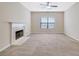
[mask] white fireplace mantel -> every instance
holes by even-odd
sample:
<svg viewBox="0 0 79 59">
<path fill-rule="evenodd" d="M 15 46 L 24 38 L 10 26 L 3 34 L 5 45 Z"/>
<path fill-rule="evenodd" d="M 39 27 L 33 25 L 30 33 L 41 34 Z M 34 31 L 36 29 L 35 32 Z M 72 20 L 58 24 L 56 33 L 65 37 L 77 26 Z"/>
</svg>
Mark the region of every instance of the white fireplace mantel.
<svg viewBox="0 0 79 59">
<path fill-rule="evenodd" d="M 10 22 L 11 30 L 11 45 L 20 45 L 24 43 L 28 38 L 29 38 L 31 37 L 26 37 L 25 35 L 22 37 L 16 40 L 15 35 L 16 37 L 15 32 L 20 30 L 24 30 L 25 33 L 25 24 L 24 23 L 16 22 Z"/>
</svg>

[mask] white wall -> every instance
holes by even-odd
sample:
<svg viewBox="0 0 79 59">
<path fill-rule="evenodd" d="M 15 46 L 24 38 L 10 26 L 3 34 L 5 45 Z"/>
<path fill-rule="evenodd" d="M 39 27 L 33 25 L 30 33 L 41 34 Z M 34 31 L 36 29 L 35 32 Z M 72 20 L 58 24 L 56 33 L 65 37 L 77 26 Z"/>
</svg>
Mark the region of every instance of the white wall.
<svg viewBox="0 0 79 59">
<path fill-rule="evenodd" d="M 65 31 L 64 29 L 65 33 L 66 34 L 71 37 L 77 40 L 79 40 L 79 3 L 77 3 L 70 8 L 64 13 L 65 20 L 64 21 L 64 27 Z"/>
<path fill-rule="evenodd" d="M 25 32 L 26 37 L 30 32 L 31 30 L 30 26 L 31 27 L 30 25 L 32 24 L 30 23 L 31 21 L 30 17 L 31 19 L 30 15 L 31 17 L 30 12 L 30 11 L 24 7 L 24 6 L 19 3 L 15 2 L 17 3 L 13 2 L 9 2 L 11 3 L 7 2 L 6 3 L 0 2 L 0 50 L 2 50 L 6 48 L 6 47 L 10 45 L 10 24 L 7 22 L 13 21 L 18 22 L 20 21 L 25 22 L 26 27 L 24 28 L 26 29 Z M 17 21 L 17 20 L 18 20 L 19 21 Z"/>
</svg>

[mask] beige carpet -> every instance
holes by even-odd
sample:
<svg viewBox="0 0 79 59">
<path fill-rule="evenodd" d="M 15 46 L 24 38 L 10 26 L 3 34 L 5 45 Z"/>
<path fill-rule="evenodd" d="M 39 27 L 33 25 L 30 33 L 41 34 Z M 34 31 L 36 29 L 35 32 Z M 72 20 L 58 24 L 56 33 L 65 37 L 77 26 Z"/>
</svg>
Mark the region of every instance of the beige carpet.
<svg viewBox="0 0 79 59">
<path fill-rule="evenodd" d="M 30 39 L 27 40 L 23 45 L 19 46 L 12 46 L 9 48 L 1 52 L 0 55 L 5 56 L 78 56 L 79 54 L 79 42 L 75 41 L 75 40 L 70 38 L 63 34 L 32 34 Z"/>
</svg>

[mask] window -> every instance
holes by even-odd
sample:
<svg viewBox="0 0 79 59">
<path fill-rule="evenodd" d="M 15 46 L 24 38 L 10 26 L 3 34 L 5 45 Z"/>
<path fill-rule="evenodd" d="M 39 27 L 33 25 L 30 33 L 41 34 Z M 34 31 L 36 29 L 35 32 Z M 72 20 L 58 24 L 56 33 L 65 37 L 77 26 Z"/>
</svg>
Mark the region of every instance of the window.
<svg viewBox="0 0 79 59">
<path fill-rule="evenodd" d="M 55 18 L 51 17 L 41 17 L 40 26 L 42 29 L 49 29 L 54 28 L 55 22 Z"/>
<path fill-rule="evenodd" d="M 51 17 L 48 17 L 48 29 L 54 28 L 55 23 L 55 19 Z"/>
<path fill-rule="evenodd" d="M 41 20 L 41 28 L 47 28 L 47 17 L 42 17 Z"/>
</svg>

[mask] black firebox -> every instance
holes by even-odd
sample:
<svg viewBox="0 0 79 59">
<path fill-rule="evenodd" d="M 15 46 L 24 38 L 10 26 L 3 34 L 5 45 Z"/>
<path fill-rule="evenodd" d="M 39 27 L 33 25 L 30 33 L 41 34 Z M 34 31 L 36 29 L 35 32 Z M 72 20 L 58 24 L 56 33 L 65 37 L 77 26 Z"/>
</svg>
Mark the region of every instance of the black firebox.
<svg viewBox="0 0 79 59">
<path fill-rule="evenodd" d="M 16 40 L 20 38 L 24 35 L 24 31 L 22 30 L 18 30 L 20 31 L 16 31 L 15 36 L 16 36 Z"/>
</svg>

